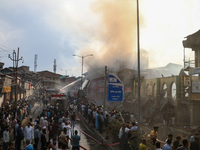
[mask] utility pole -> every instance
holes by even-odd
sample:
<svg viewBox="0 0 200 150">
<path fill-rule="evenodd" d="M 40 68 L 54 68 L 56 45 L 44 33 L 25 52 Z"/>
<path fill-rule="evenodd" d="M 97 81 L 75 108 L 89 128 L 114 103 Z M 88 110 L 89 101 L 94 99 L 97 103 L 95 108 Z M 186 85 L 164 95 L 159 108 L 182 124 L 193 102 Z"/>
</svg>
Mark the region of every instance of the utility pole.
<svg viewBox="0 0 200 150">
<path fill-rule="evenodd" d="M 36 72 L 37 64 L 37 59 L 38 55 L 36 54 L 35 53 L 34 66 L 34 72 Z"/>
<path fill-rule="evenodd" d="M 56 59 L 54 59 L 54 63 L 53 68 L 54 73 L 56 73 L 56 65 L 57 67 L 56 63 Z"/>
<path fill-rule="evenodd" d="M 13 71 L 15 75 L 15 83 L 14 81 L 15 85 L 15 110 L 17 107 L 16 108 L 17 104 L 16 106 L 17 102 L 17 84 L 18 70 L 18 62 L 20 59 L 21 61 L 23 57 L 22 56 L 19 60 L 19 48 L 18 46 L 17 57 L 16 54 L 15 50 L 13 50 L 13 57 L 11 58 L 9 53 L 8 57 L 13 61 Z"/>
<path fill-rule="evenodd" d="M 103 107 L 103 111 L 104 119 L 106 116 L 105 117 L 105 112 L 106 98 L 106 90 L 107 76 L 107 66 L 105 66 L 105 70 L 104 83 L 104 100 Z"/>
<path fill-rule="evenodd" d="M 140 131 L 140 37 L 139 22 L 139 0 L 137 0 L 137 46 L 138 50 L 137 48 L 138 52 L 138 102 L 137 117 L 138 117 L 137 119 L 138 123 L 137 127 L 138 125 L 138 131 Z"/>
</svg>

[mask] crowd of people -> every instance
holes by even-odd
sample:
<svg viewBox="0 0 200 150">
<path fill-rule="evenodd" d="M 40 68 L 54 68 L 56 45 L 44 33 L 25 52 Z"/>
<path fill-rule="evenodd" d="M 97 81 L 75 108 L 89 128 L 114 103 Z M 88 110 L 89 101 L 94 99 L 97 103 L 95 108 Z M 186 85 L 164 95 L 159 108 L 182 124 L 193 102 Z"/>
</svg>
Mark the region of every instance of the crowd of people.
<svg viewBox="0 0 200 150">
<path fill-rule="evenodd" d="M 94 127 L 102 136 L 105 131 L 105 139 L 108 140 L 111 136 L 117 135 L 117 141 L 114 142 L 120 142 L 119 147 L 120 150 L 129 150 L 133 149 L 137 147 L 141 150 L 145 150 L 148 148 L 154 150 L 160 150 L 162 145 L 162 150 L 199 150 L 199 140 L 197 136 L 193 136 L 193 139 L 189 141 L 187 139 L 183 139 L 181 144 L 181 137 L 177 136 L 173 142 L 173 135 L 169 134 L 165 142 L 163 143 L 157 139 L 159 127 L 154 127 L 153 131 L 150 132 L 150 136 L 148 141 L 142 136 L 144 133 L 143 129 L 138 130 L 137 123 L 135 119 L 133 114 L 124 111 L 120 112 L 114 109 L 110 111 L 104 110 L 104 106 L 97 106 L 96 102 L 92 101 L 90 103 L 82 101 L 82 103 L 78 97 L 68 97 L 67 105 L 56 103 L 47 105 L 50 99 L 42 98 L 45 106 L 40 115 L 36 116 L 33 121 L 31 117 L 26 127 L 22 129 L 22 122 L 24 118 L 30 114 L 31 108 L 33 105 L 33 100 L 36 101 L 35 97 L 30 98 L 18 101 L 17 106 L 17 110 L 13 108 L 14 104 L 7 102 L 1 110 L 0 121 L 1 136 L 3 139 L 3 145 L 0 145 L 0 149 L 6 150 L 10 149 L 11 150 L 17 149 L 18 150 L 22 149 L 31 150 L 61 150 L 69 149 L 70 138 L 70 132 L 73 141 L 72 144 L 72 150 L 80 150 L 80 136 L 78 135 L 78 131 L 74 129 L 76 125 L 76 120 L 80 118 L 76 116 L 76 112 L 81 114 L 87 120 L 88 124 Z M 115 126 L 117 130 L 115 134 L 111 134 L 115 128 Z M 16 111 L 18 113 L 15 115 Z"/>
<path fill-rule="evenodd" d="M 0 139 L 3 139 L 4 147 L 5 150 L 9 145 L 9 142 L 13 141 L 15 138 L 15 134 L 16 130 L 15 126 L 18 120 L 21 122 L 30 114 L 32 106 L 34 105 L 35 101 L 34 102 L 35 97 L 29 97 L 17 101 L 16 106 L 14 101 L 11 101 L 7 100 L 3 102 L 1 107 L 0 110 Z"/>
<path fill-rule="evenodd" d="M 106 139 L 109 139 L 109 135 L 110 130 L 114 127 L 109 125 L 113 120 L 117 120 L 121 125 L 118 132 L 118 138 L 120 142 L 119 149 L 122 150 L 128 150 L 132 148 L 133 149 L 137 147 L 141 150 L 147 150 L 147 148 L 151 149 L 152 150 L 161 150 L 161 146 L 163 150 L 200 150 L 199 141 L 199 140 L 198 136 L 193 136 L 192 140 L 182 139 L 182 143 L 181 141 L 181 137 L 177 136 L 173 142 L 173 135 L 169 134 L 165 142 L 164 143 L 158 140 L 157 138 L 157 134 L 159 127 L 154 127 L 153 132 L 152 130 L 149 134 L 150 136 L 147 144 L 147 140 L 143 137 L 144 132 L 141 128 L 138 132 L 137 122 L 134 117 L 133 113 L 126 112 L 123 110 L 120 115 L 120 113 L 114 109 L 110 111 L 105 110 L 105 115 L 103 112 L 103 106 L 97 106 L 95 102 L 91 102 L 90 104 L 88 103 L 82 103 L 81 108 L 83 118 L 84 116 L 88 121 L 88 123 L 93 125 L 95 129 L 99 131 L 100 134 L 102 134 L 103 125 L 106 132 Z M 134 144 L 130 145 L 132 141 Z M 139 140 L 137 139 L 135 138 L 139 138 Z M 137 144 L 140 143 L 139 145 Z"/>
<path fill-rule="evenodd" d="M 13 148 L 18 150 L 22 149 L 31 150 L 46 150 L 69 149 L 69 134 L 70 129 L 74 128 L 73 123 L 74 122 L 75 122 L 76 117 L 75 112 L 70 114 L 68 109 L 65 108 L 69 106 L 60 105 L 56 105 L 59 103 L 57 103 L 54 105 L 50 104 L 43 109 L 40 115 L 35 117 L 34 122 L 32 118 L 31 117 L 24 129 L 22 127 L 22 121 L 20 117 L 16 118 L 18 119 L 12 119 L 16 120 L 14 125 L 12 125 L 12 128 L 14 128 L 14 141 L 9 139 L 9 131 L 11 131 L 7 128 L 10 126 L 5 126 L 5 128 L 3 131 L 3 150 L 11 149 L 9 145 L 15 143 L 13 147 Z M 73 136 L 72 135 L 73 143 L 72 148 L 73 150 L 77 150 L 79 149 L 79 145 L 80 137 L 77 130 L 76 130 L 72 132 Z M 47 105 L 48 101 L 46 104 L 46 102 L 43 104 Z M 46 97 L 44 100 L 46 101 Z"/>
</svg>

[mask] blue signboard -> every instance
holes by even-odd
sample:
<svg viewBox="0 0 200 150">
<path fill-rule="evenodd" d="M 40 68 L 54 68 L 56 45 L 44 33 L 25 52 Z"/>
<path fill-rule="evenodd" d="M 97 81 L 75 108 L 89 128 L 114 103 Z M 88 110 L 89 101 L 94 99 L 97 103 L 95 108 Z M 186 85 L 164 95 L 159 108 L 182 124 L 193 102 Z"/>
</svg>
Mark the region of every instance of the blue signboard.
<svg viewBox="0 0 200 150">
<path fill-rule="evenodd" d="M 113 74 L 109 74 L 108 81 L 108 102 L 122 102 L 123 100 L 123 94 L 124 88 L 123 84 L 119 78 L 118 79 L 117 75 Z"/>
</svg>

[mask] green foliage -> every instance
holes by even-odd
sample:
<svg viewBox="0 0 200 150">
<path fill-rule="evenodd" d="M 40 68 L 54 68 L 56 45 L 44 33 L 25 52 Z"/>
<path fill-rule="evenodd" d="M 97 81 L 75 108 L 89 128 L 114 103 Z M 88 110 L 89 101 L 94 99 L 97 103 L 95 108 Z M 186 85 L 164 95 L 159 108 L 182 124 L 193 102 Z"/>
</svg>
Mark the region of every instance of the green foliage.
<svg viewBox="0 0 200 150">
<path fill-rule="evenodd" d="M 114 119 L 109 123 L 110 132 L 112 135 L 115 134 L 119 134 L 119 131 L 122 126 L 122 124 L 118 121 L 120 120 Z"/>
<path fill-rule="evenodd" d="M 140 131 L 134 132 L 135 131 L 130 131 L 131 135 L 130 140 L 131 138 L 130 143 L 131 146 L 134 150 L 138 150 L 139 145 L 141 142 L 142 136 Z"/>
</svg>

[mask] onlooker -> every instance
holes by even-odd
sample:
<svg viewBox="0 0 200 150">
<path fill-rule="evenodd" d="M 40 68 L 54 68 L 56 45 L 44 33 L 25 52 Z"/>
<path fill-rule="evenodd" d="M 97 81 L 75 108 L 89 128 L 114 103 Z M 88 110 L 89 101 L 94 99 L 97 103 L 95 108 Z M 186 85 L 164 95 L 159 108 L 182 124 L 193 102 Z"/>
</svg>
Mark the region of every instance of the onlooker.
<svg viewBox="0 0 200 150">
<path fill-rule="evenodd" d="M 191 142 L 190 146 L 190 150 L 199 150 L 200 149 L 199 144 L 199 138 L 198 137 L 194 137 L 194 142 Z"/>
<path fill-rule="evenodd" d="M 40 130 L 39 132 L 39 126 L 36 126 L 36 128 L 34 132 L 34 138 L 35 144 L 39 145 L 38 144 L 39 138 L 39 134 Z"/>
<path fill-rule="evenodd" d="M 14 147 L 12 142 L 9 142 L 8 145 L 8 150 L 14 150 Z"/>
<path fill-rule="evenodd" d="M 175 150 L 179 147 L 179 143 L 181 139 L 181 137 L 179 136 L 177 136 L 175 141 L 173 143 L 173 147 Z"/>
<path fill-rule="evenodd" d="M 120 139 L 120 143 L 119 148 L 121 150 L 129 150 L 130 148 L 128 142 L 128 134 L 129 133 L 125 132 L 125 126 L 123 126 L 122 129 L 122 133 L 123 133 Z"/>
<path fill-rule="evenodd" d="M 33 145 L 34 150 L 38 150 L 38 145 L 36 144 Z"/>
<path fill-rule="evenodd" d="M 75 124 L 75 122 L 76 116 L 74 111 L 72 116 L 71 114 L 71 125 L 74 130 Z"/>
<path fill-rule="evenodd" d="M 119 131 L 119 138 L 120 140 L 122 135 L 125 131 L 125 124 L 122 124 L 122 126 Z M 124 131 L 123 129 L 124 127 Z"/>
<path fill-rule="evenodd" d="M 7 150 L 8 149 L 9 135 L 9 126 L 6 126 L 5 131 L 3 133 L 3 150 Z"/>
<path fill-rule="evenodd" d="M 67 130 L 68 129 L 64 128 L 63 131 L 62 130 L 60 137 L 59 135 L 59 139 L 63 144 L 67 145 L 65 144 L 68 144 L 68 141 L 66 136 Z"/>
<path fill-rule="evenodd" d="M 108 116 L 107 114 L 105 120 L 104 118 L 104 123 L 106 132 L 106 136 L 105 139 L 109 139 L 108 135 L 109 137 L 109 121 Z"/>
<path fill-rule="evenodd" d="M 166 139 L 165 144 L 166 144 L 168 139 L 174 140 L 173 139 L 173 135 L 172 134 L 168 134 L 168 138 Z"/>
<path fill-rule="evenodd" d="M 157 134 L 159 127 L 154 127 L 154 129 L 155 130 L 151 131 L 150 136 L 151 141 L 152 140 L 153 145 L 155 145 L 157 137 Z"/>
<path fill-rule="evenodd" d="M 46 133 L 46 129 L 44 129 L 42 130 L 43 134 L 41 136 L 41 144 L 42 150 L 45 145 L 46 147 L 46 139 L 45 135 Z"/>
<path fill-rule="evenodd" d="M 25 139 L 24 138 L 24 135 L 22 129 L 22 125 L 20 121 L 19 124 L 19 125 L 17 129 L 17 133 L 16 144 L 16 149 L 19 150 L 20 150 L 21 146 L 21 140 Z"/>
<path fill-rule="evenodd" d="M 54 139 L 53 137 L 52 150 L 57 150 L 58 146 L 58 144 L 55 137 Z"/>
<path fill-rule="evenodd" d="M 62 148 L 62 142 L 58 142 L 58 149 L 56 150 L 61 150 Z"/>
<path fill-rule="evenodd" d="M 172 140 L 170 139 L 168 139 L 166 144 L 163 146 L 163 150 L 172 150 L 171 144 Z"/>
<path fill-rule="evenodd" d="M 180 147 L 176 150 L 188 150 L 188 141 L 189 140 L 185 139 L 182 141 L 183 144 L 184 145 Z"/>
<path fill-rule="evenodd" d="M 48 125 L 49 137 L 49 142 L 50 140 L 53 136 L 54 134 L 54 130 L 52 122 L 52 120 L 50 120 L 50 124 Z"/>
<path fill-rule="evenodd" d="M 29 121 L 28 126 L 25 127 L 24 132 L 24 136 L 26 140 L 29 139 L 30 141 L 30 143 L 32 143 L 33 135 L 33 127 L 32 127 L 30 122 Z"/>
<path fill-rule="evenodd" d="M 79 131 L 75 130 L 75 135 L 72 136 L 73 143 L 72 146 L 72 150 L 79 150 L 80 144 L 79 146 L 80 136 L 76 134 L 78 134 L 78 132 Z"/>
<path fill-rule="evenodd" d="M 139 150 L 147 150 L 146 143 L 146 139 L 143 139 L 141 144 L 139 146 Z"/>
<path fill-rule="evenodd" d="M 137 124 L 134 122 L 132 122 L 131 132 L 132 131 L 137 131 Z"/>
<path fill-rule="evenodd" d="M 27 147 L 26 150 L 34 150 L 33 146 L 30 142 L 30 139 L 26 139 L 26 143 Z"/>
<path fill-rule="evenodd" d="M 162 150 L 161 147 L 161 146 L 160 142 L 156 142 L 156 150 Z"/>
</svg>

